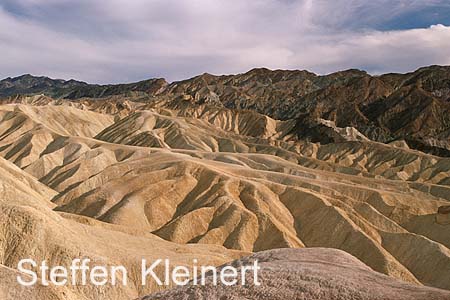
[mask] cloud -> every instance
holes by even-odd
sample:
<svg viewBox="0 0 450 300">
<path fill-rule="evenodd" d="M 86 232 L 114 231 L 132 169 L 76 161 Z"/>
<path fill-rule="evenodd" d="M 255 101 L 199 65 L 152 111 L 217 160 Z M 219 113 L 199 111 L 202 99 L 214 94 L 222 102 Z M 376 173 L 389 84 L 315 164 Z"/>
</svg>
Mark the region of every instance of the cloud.
<svg viewBox="0 0 450 300">
<path fill-rule="evenodd" d="M 399 16 L 416 13 L 424 8 L 424 1 L 394 1 L 380 0 L 360 4 L 364 1 L 286 0 L 223 1 L 215 0 L 83 0 L 4 0 L 0 6 L 0 77 L 12 76 L 24 73 L 40 74 L 61 78 L 74 78 L 98 83 L 132 81 L 152 77 L 165 77 L 171 80 L 181 79 L 205 72 L 220 74 L 242 72 L 254 67 L 306 69 L 321 73 L 325 73 L 348 68 L 362 68 L 374 73 L 397 71 L 408 71 L 424 65 L 435 64 L 450 64 L 448 53 L 450 49 L 450 28 L 443 25 L 417 29 L 378 29 L 383 19 L 392 20 Z M 427 1 L 426 8 L 443 7 L 442 1 Z"/>
<path fill-rule="evenodd" d="M 450 28 L 442 25 L 436 25 L 425 29 L 421 29 L 390 31 L 385 32 L 375 31 L 360 33 L 346 34 L 335 37 L 325 37 L 325 39 L 315 45 L 307 47 L 307 51 L 305 57 L 298 56 L 297 64 L 301 64 L 309 66 L 321 72 L 327 72 L 331 69 L 359 68 L 368 70 L 372 73 L 381 73 L 393 71 L 398 71 L 402 72 L 415 69 L 422 66 L 436 64 L 441 64 L 445 65 L 450 64 L 450 58 L 447 53 L 450 48 Z"/>
</svg>

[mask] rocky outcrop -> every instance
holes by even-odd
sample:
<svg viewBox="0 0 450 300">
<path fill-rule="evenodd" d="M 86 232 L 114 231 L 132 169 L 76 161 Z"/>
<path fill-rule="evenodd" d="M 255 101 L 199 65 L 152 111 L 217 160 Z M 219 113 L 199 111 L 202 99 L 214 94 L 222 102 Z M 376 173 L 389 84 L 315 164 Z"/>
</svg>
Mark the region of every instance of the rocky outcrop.
<svg viewBox="0 0 450 300">
<path fill-rule="evenodd" d="M 436 217 L 436 221 L 438 224 L 445 225 L 450 225 L 450 206 L 443 206 L 439 207 Z"/>
<path fill-rule="evenodd" d="M 229 299 L 240 300 L 248 299 L 271 300 L 295 299 L 300 300 L 441 300 L 450 299 L 450 292 L 405 283 L 385 276 L 373 271 L 358 260 L 344 252 L 330 249 L 315 248 L 313 249 L 282 249 L 263 252 L 232 262 L 231 266 L 249 266 L 258 261 L 261 268 L 259 274 L 260 286 L 253 285 L 253 274 L 247 274 L 249 284 L 245 285 L 227 286 L 222 285 L 214 286 L 212 282 L 212 274 L 208 278 L 206 286 L 196 286 L 192 285 L 150 295 L 140 300 L 176 300 L 180 299 L 215 300 Z M 239 278 L 243 274 L 239 273 Z"/>
</svg>

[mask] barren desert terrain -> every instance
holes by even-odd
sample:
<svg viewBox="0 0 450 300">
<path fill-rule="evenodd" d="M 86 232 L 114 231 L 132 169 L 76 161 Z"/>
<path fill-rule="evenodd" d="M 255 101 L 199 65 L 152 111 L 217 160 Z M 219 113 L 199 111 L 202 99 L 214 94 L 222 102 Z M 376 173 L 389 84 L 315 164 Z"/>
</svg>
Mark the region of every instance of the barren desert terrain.
<svg viewBox="0 0 450 300">
<path fill-rule="evenodd" d="M 160 78 L 136 84 L 112 86 L 91 86 L 83 83 L 52 86 L 52 80 L 29 76 L 1 81 L 0 115 L 0 299 L 84 300 L 91 299 L 286 299 L 450 299 L 450 68 L 434 66 L 411 73 L 372 76 L 357 69 L 321 76 L 305 71 L 275 71 L 256 69 L 244 74 L 221 76 L 206 74 L 180 82 L 168 83 Z M 256 258 L 262 262 L 262 287 L 181 287 L 166 291 L 155 285 L 140 286 L 138 272 L 141 258 L 154 259 L 164 256 L 183 266 L 195 259 L 210 265 L 244 264 Z M 129 270 L 127 286 L 47 286 L 19 287 L 16 281 L 18 261 L 28 257 L 58 265 L 67 265 L 74 257 L 84 257 L 106 265 L 122 264 Z"/>
</svg>

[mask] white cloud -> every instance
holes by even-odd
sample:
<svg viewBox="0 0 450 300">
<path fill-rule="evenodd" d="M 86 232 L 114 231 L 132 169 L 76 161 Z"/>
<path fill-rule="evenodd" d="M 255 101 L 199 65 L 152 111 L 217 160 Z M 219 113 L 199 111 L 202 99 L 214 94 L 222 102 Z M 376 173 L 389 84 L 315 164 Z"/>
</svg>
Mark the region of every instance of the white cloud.
<svg viewBox="0 0 450 300">
<path fill-rule="evenodd" d="M 112 0 L 108 1 L 100 0 L 61 1 L 51 0 L 17 0 L 10 3 L 8 11 L 0 8 L 0 77 L 31 73 L 63 78 L 75 78 L 93 82 L 121 82 L 147 78 L 153 76 L 166 77 L 170 80 L 186 78 L 203 72 L 220 73 L 234 73 L 261 66 L 273 68 L 308 69 L 316 72 L 325 73 L 348 68 L 365 68 L 371 72 L 408 71 L 420 66 L 431 64 L 450 64 L 448 53 L 450 49 L 450 27 L 443 26 L 399 31 L 378 31 L 362 26 L 364 11 L 370 8 L 380 17 L 400 13 L 405 1 L 396 1 L 394 6 L 388 8 L 385 0 L 373 1 L 368 7 L 357 5 L 362 1 L 288 0 L 223 1 L 215 0 Z M 406 9 L 420 3 L 414 0 Z"/>
</svg>

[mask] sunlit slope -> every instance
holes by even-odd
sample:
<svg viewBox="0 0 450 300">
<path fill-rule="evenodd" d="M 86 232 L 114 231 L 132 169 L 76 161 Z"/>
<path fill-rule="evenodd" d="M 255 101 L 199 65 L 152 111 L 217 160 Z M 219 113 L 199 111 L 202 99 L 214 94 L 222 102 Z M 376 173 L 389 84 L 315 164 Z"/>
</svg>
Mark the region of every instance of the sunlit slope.
<svg viewBox="0 0 450 300">
<path fill-rule="evenodd" d="M 449 179 L 450 160 L 422 153 L 397 144 L 389 145 L 369 141 L 327 125 L 342 137 L 339 141 L 323 145 L 302 140 L 292 134 L 292 124 L 267 118 L 262 115 L 231 110 L 199 108 L 167 108 L 137 103 L 116 111 L 95 101 L 76 106 L 61 102 L 43 106 L 24 104 L 2 106 L 0 153 L 48 189 L 47 193 L 56 210 L 86 217 L 94 224 L 131 231 L 145 231 L 149 239 L 157 239 L 154 235 L 179 244 L 197 243 L 202 251 L 218 246 L 245 251 L 258 251 L 283 247 L 325 247 L 341 249 L 355 256 L 376 271 L 411 282 L 449 289 L 450 244 L 446 234 L 450 227 L 439 221 L 438 208 L 449 205 L 450 195 Z M 48 208 L 55 223 L 68 221 Z M 92 241 L 96 241 L 95 233 L 76 227 L 72 232 L 86 231 Z M 113 237 L 113 233 L 103 233 L 102 242 Z M 214 248 L 222 255 L 227 255 L 225 248 Z M 112 250 L 120 253 L 120 244 Z"/>
<path fill-rule="evenodd" d="M 5 299 L 67 299 L 71 300 L 102 299 L 131 299 L 162 289 L 149 279 L 149 285 L 142 287 L 140 273 L 142 258 L 150 262 L 165 256 L 176 265 L 186 265 L 191 266 L 194 259 L 205 265 L 219 265 L 241 256 L 246 253 L 227 250 L 223 247 L 212 245 L 180 245 L 165 241 L 147 231 L 103 223 L 85 217 L 55 212 L 50 208 L 54 206 L 50 201 L 55 193 L 9 162 L 0 158 L 0 178 L 1 182 L 0 197 L 0 274 L 1 281 L 0 294 Z M 65 266 L 67 269 L 75 258 L 89 258 L 93 265 L 110 266 L 125 266 L 127 270 L 126 286 L 117 285 L 113 288 L 109 282 L 107 286 L 81 285 L 76 286 L 68 285 L 63 288 L 47 287 L 40 285 L 20 288 L 15 277 L 20 274 L 15 270 L 20 260 L 29 258 L 39 262 L 46 261 L 49 266 Z M 162 275 L 162 270 L 158 270 L 158 274 Z"/>
</svg>

